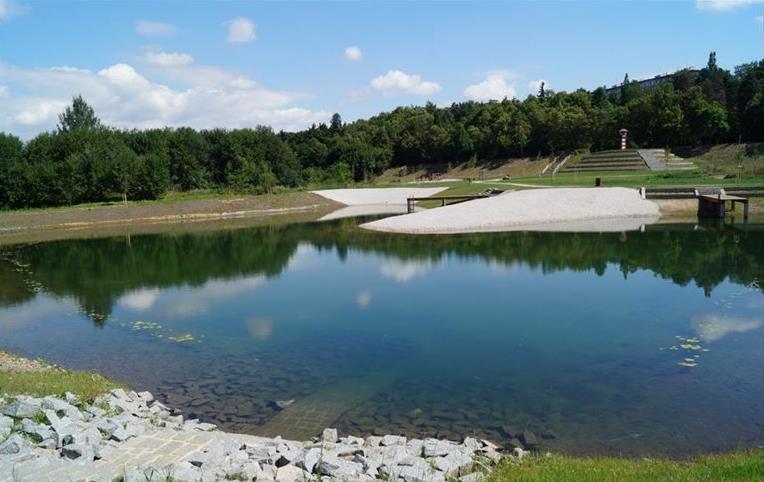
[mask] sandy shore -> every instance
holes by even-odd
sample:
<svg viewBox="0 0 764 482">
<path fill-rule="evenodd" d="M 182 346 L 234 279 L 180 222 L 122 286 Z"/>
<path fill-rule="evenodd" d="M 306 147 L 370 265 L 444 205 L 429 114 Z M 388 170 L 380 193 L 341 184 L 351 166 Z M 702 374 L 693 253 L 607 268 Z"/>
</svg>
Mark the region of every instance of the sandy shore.
<svg viewBox="0 0 764 482">
<path fill-rule="evenodd" d="M 408 197 L 428 197 L 436 194 L 448 188 L 446 187 L 422 188 L 415 188 L 373 188 L 351 189 L 339 189 L 312 191 L 312 193 L 323 197 L 332 201 L 338 202 L 347 206 L 370 205 L 387 205 L 391 204 L 406 205 Z"/>
<path fill-rule="evenodd" d="M 529 190 L 508 192 L 494 197 L 466 202 L 406 215 L 390 217 L 362 225 L 363 228 L 379 231 L 418 234 L 459 233 L 522 230 L 570 231 L 619 231 L 637 229 L 642 225 L 657 221 L 660 216 L 659 208 L 655 203 L 642 199 L 637 190 L 625 188 L 560 188 Z"/>
</svg>

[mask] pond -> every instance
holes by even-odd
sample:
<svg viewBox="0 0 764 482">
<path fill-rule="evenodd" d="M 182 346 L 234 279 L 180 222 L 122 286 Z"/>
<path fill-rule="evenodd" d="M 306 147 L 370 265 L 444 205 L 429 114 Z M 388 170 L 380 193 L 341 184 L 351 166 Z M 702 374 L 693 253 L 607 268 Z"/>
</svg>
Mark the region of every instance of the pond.
<svg viewBox="0 0 764 482">
<path fill-rule="evenodd" d="M 231 431 L 305 439 L 329 424 L 346 434 L 395 433 L 456 439 L 472 434 L 507 444 L 525 429 L 537 435 L 542 449 L 569 453 L 680 456 L 764 443 L 764 231 L 760 227 L 665 225 L 627 233 L 504 233 L 423 237 L 367 233 L 356 226 L 365 219 L 350 218 L 326 222 L 284 224 L 196 233 L 145 235 L 59 241 L 0 247 L 0 347 L 76 369 L 96 370 L 141 390 L 149 390 L 175 408 Z"/>
</svg>

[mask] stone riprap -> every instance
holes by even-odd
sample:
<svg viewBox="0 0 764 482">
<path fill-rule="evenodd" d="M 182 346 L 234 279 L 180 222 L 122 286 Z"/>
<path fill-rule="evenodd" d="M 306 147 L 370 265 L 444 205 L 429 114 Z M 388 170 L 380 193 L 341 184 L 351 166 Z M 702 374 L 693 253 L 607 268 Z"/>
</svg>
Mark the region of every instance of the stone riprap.
<svg viewBox="0 0 764 482">
<path fill-rule="evenodd" d="M 414 439 L 393 435 L 366 437 L 340 436 L 335 429 L 325 429 L 321 437 L 305 442 L 221 432 L 214 425 L 184 418 L 159 402 L 148 392 L 136 393 L 118 389 L 99 397 L 91 404 L 80 403 L 76 396 L 38 398 L 23 396 L 0 400 L 0 481 L 162 481 L 265 480 L 287 482 L 302 480 L 340 480 L 361 481 L 384 480 L 412 481 L 479 480 L 486 469 L 502 457 L 500 448 L 489 441 L 467 438 L 461 443 L 435 439 Z M 518 447 L 512 456 L 522 458 L 524 451 Z"/>
</svg>

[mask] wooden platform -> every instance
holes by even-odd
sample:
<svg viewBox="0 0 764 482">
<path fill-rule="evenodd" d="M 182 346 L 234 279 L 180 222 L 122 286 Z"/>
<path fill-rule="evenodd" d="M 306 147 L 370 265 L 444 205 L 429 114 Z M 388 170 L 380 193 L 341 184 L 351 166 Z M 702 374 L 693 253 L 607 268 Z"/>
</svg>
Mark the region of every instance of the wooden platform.
<svg viewBox="0 0 764 482">
<path fill-rule="evenodd" d="M 749 200 L 745 197 L 727 194 L 724 189 L 718 189 L 712 188 L 710 189 L 696 189 L 695 193 L 698 200 L 698 209 L 697 213 L 699 218 L 724 218 L 726 214 L 726 206 L 728 201 L 731 205 L 730 211 L 734 211 L 736 203 L 743 204 L 744 211 L 743 216 L 744 220 L 748 220 Z"/>
<path fill-rule="evenodd" d="M 461 202 L 476 199 L 480 199 L 489 197 L 489 194 L 476 194 L 474 195 L 449 195 L 426 197 L 411 197 L 407 198 L 407 210 L 409 214 L 415 212 L 415 203 L 419 201 L 441 201 L 441 206 L 447 206 L 448 201 Z"/>
</svg>

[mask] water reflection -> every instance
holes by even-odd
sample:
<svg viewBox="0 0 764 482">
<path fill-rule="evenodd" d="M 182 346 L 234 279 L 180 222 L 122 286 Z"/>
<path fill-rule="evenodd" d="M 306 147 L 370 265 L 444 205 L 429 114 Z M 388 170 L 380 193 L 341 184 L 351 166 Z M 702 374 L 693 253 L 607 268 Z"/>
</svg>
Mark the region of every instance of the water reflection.
<svg viewBox="0 0 764 482">
<path fill-rule="evenodd" d="M 267 279 L 288 271 L 319 268 L 315 252 L 335 250 L 342 260 L 349 250 L 385 254 L 385 259 L 378 269 L 382 275 L 399 282 L 406 282 L 424 275 L 449 256 L 485 259 L 494 267 L 506 267 L 516 263 L 541 268 L 546 274 L 560 270 L 593 270 L 601 276 L 608 263 L 617 263 L 625 277 L 639 269 L 648 269 L 681 285 L 694 282 L 707 294 L 726 278 L 745 284 L 764 277 L 762 232 L 741 232 L 729 227 L 723 230 L 689 231 L 683 228 L 632 233 L 625 242 L 615 233 L 506 233 L 428 237 L 400 236 L 366 232 L 357 228 L 357 220 L 340 220 L 325 223 L 273 226 L 190 235 L 157 235 L 135 236 L 129 245 L 119 238 L 58 241 L 33 245 L 0 248 L 0 304 L 8 306 L 30 300 L 39 288 L 59 297 L 70 296 L 78 301 L 83 311 L 99 323 L 107 319 L 117 301 L 135 310 L 148 309 L 155 303 L 158 289 L 173 287 L 190 288 L 175 302 L 189 308 L 180 313 L 207 311 L 212 300 L 257 289 L 265 284 Z"/>
<path fill-rule="evenodd" d="M 407 282 L 414 278 L 422 276 L 429 272 L 433 267 L 433 262 L 428 260 L 408 260 L 388 259 L 380 266 L 380 273 L 384 276 L 399 282 Z"/>
<path fill-rule="evenodd" d="M 296 400 L 296 407 L 320 399 L 343 399 L 348 380 L 356 380 L 360 389 L 337 421 L 343 431 L 360 435 L 379 430 L 454 438 L 468 434 L 510 442 L 518 430 L 533 429 L 550 448 L 583 453 L 665 453 L 667 446 L 681 453 L 757 443 L 764 432 L 762 296 L 759 280 L 764 278 L 764 232 L 679 226 L 627 233 L 507 233 L 429 237 L 387 235 L 359 230 L 355 219 L 273 226 L 194 234 L 133 236 L 129 245 L 115 238 L 63 241 L 2 248 L 0 260 L 0 336 L 5 347 L 79 368 L 97 369 L 159 395 L 169 403 L 229 429 L 257 433 L 274 420 L 273 400 Z"/>
<path fill-rule="evenodd" d="M 764 326 L 764 319 L 757 317 L 746 318 L 716 314 L 708 314 L 694 317 L 692 318 L 692 327 L 700 338 L 708 343 L 717 341 L 732 333 L 743 333 L 758 329 Z"/>
</svg>

